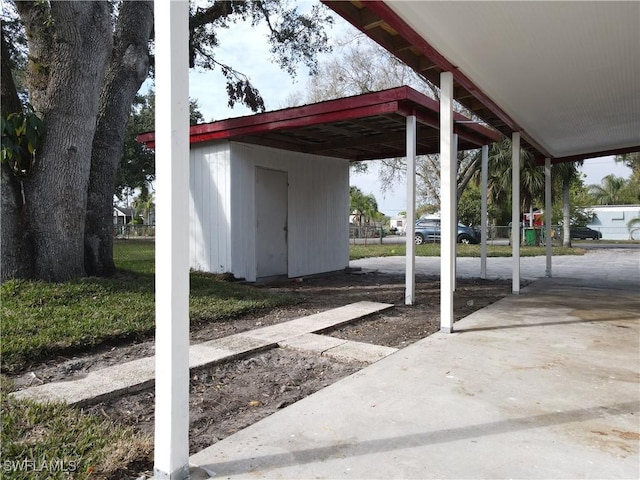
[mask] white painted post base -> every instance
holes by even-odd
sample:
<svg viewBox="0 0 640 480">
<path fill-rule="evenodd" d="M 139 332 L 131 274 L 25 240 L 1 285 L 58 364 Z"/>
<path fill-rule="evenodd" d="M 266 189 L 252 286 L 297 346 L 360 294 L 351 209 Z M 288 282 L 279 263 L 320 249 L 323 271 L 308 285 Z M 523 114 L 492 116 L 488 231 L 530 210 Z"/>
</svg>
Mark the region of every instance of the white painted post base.
<svg viewBox="0 0 640 480">
<path fill-rule="evenodd" d="M 186 466 L 181 467 L 173 472 L 169 473 L 160 470 L 154 467 L 153 478 L 155 480 L 184 480 L 189 479 L 189 465 L 184 465 Z"/>
</svg>

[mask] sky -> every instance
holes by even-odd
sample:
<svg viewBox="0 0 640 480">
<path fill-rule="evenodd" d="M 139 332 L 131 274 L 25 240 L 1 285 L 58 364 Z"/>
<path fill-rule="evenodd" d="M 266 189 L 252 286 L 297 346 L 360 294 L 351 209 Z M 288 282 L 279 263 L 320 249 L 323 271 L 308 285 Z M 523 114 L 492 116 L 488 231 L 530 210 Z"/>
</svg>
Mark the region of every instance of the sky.
<svg viewBox="0 0 640 480">
<path fill-rule="evenodd" d="M 304 66 L 300 66 L 297 78 L 293 79 L 274 62 L 266 40 L 267 26 L 252 27 L 247 23 L 238 23 L 225 30 L 217 32 L 220 42 L 216 52 L 218 60 L 246 74 L 264 98 L 267 111 L 275 110 L 287 107 L 287 98 L 291 93 L 304 91 L 308 77 L 308 71 Z M 232 109 L 227 106 L 226 83 L 219 69 L 207 72 L 191 70 L 189 82 L 190 98 L 198 100 L 199 108 L 206 121 L 219 120 L 253 114 L 247 107 L 237 105 Z M 406 185 L 403 183 L 384 193 L 380 190 L 376 162 L 370 162 L 368 172 L 364 174 L 351 174 L 350 184 L 358 187 L 366 194 L 373 194 L 377 200 L 379 209 L 385 215 L 394 216 L 402 211 L 406 211 Z M 603 177 L 612 173 L 628 179 L 632 171 L 623 165 L 614 163 L 613 157 L 601 157 L 585 160 L 581 170 L 585 175 L 584 184 L 600 184 Z M 339 36 L 351 27 L 334 14 L 336 24 L 329 32 L 330 38 Z M 311 2 L 303 2 L 303 8 L 309 6 Z"/>
</svg>

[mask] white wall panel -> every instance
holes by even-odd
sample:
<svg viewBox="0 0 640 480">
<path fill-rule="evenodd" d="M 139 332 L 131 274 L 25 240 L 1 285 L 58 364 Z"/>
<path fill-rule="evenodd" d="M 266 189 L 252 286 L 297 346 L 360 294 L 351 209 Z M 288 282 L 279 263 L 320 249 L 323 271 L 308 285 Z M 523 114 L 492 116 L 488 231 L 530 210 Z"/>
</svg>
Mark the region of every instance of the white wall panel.
<svg viewBox="0 0 640 480">
<path fill-rule="evenodd" d="M 255 167 L 269 168 L 288 172 L 289 181 L 288 210 L 288 276 L 294 277 L 342 269 L 348 266 L 348 211 L 349 205 L 348 164 L 346 160 L 316 156 L 239 143 L 231 143 L 231 239 L 233 273 L 250 281 L 256 280 L 256 242 L 261 240 L 255 237 Z"/>
<path fill-rule="evenodd" d="M 218 273 L 231 271 L 230 232 L 230 197 L 229 193 L 230 161 L 228 141 L 214 144 L 199 145 L 191 148 L 190 157 L 191 174 L 190 179 L 190 265 L 192 269 Z"/>
</svg>

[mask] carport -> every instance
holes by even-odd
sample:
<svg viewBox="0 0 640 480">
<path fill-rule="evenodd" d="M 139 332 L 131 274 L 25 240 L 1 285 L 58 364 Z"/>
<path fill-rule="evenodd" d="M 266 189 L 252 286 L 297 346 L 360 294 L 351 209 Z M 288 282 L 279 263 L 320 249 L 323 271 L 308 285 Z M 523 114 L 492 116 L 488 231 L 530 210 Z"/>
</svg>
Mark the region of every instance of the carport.
<svg viewBox="0 0 640 480">
<path fill-rule="evenodd" d="M 640 32 L 637 27 L 640 16 L 640 4 L 633 2 L 374 2 L 322 0 L 325 4 L 361 31 L 440 88 L 441 97 L 442 219 L 442 271 L 453 271 L 454 253 L 443 250 L 455 240 L 455 176 L 448 166 L 455 164 L 451 148 L 453 123 L 449 117 L 454 100 L 507 136 L 512 137 L 512 225 L 520 223 L 520 147 L 531 151 L 539 165 L 545 165 L 545 211 L 551 211 L 551 164 L 584 160 L 589 158 L 640 151 Z M 519 242 L 513 241 L 513 294 L 520 291 Z M 453 288 L 443 291 L 442 316 L 444 330 L 449 328 L 447 320 L 451 317 L 447 299 Z M 552 277 L 551 244 L 547 243 L 547 275 Z M 550 238 L 550 222 L 546 222 L 546 236 Z"/>
<path fill-rule="evenodd" d="M 386 90 L 220 121 L 190 126 L 190 176 L 190 268 L 213 273 L 232 273 L 235 277 L 253 281 L 277 277 L 300 277 L 340 270 L 349 266 L 347 221 L 349 162 L 408 156 L 408 164 L 413 168 L 415 156 L 439 152 L 439 102 L 407 86 Z M 484 148 L 485 160 L 489 144 L 498 140 L 500 133 L 455 113 L 456 148 L 460 150 Z M 408 231 L 405 303 L 413 304 L 415 287 L 413 233 Z M 408 218 L 415 218 L 415 175 L 407 175 Z M 144 133 L 137 138 L 148 147 L 155 148 L 155 133 Z M 409 220 L 409 230 L 414 229 L 414 222 Z"/>
<path fill-rule="evenodd" d="M 640 4 L 636 2 L 338 2 L 324 2 L 441 88 L 440 113 L 440 147 L 442 166 L 442 294 L 441 314 L 444 331 L 452 329 L 450 306 L 454 252 L 454 127 L 453 102 L 454 98 L 492 126 L 513 138 L 513 224 L 519 223 L 519 145 L 532 149 L 544 163 L 549 186 L 551 163 L 640 150 L 640 96 L 638 91 L 640 30 Z M 158 141 L 157 200 L 158 219 L 156 255 L 160 260 L 156 268 L 157 372 L 157 417 L 165 420 L 156 424 L 155 467 L 157 478 L 184 478 L 187 473 L 188 336 L 188 272 L 184 244 L 185 224 L 181 214 L 187 208 L 188 175 L 180 161 L 188 151 L 188 71 L 187 56 L 188 2 L 156 3 L 156 30 L 165 32 L 156 39 L 156 74 L 158 103 L 156 108 Z M 519 246 L 513 241 L 513 292 L 519 293 Z M 550 207 L 550 190 L 548 186 L 546 207 Z"/>
</svg>

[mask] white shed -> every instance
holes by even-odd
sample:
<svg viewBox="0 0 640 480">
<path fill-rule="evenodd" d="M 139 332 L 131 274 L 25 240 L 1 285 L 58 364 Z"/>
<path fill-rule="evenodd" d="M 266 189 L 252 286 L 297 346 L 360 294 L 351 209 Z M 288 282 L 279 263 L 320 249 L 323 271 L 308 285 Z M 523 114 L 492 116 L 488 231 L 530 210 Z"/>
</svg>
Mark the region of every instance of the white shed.
<svg viewBox="0 0 640 480">
<path fill-rule="evenodd" d="M 249 281 L 276 276 L 296 277 L 343 269 L 348 266 L 349 161 L 260 146 L 221 140 L 192 146 L 190 154 L 190 264 L 192 269 L 217 273 L 230 272 Z"/>
<path fill-rule="evenodd" d="M 251 281 L 277 276 L 298 277 L 341 270 L 349 265 L 349 162 L 402 156 L 406 155 L 406 117 L 412 115 L 417 117 L 416 150 L 418 154 L 435 153 L 439 148 L 439 104 L 407 86 L 388 90 L 190 127 L 190 265 L 192 269 L 216 273 L 231 272 L 234 276 Z M 456 114 L 459 149 L 476 148 L 497 140 L 497 133 Z M 137 138 L 151 148 L 155 146 L 155 134 L 146 132 Z"/>
</svg>

